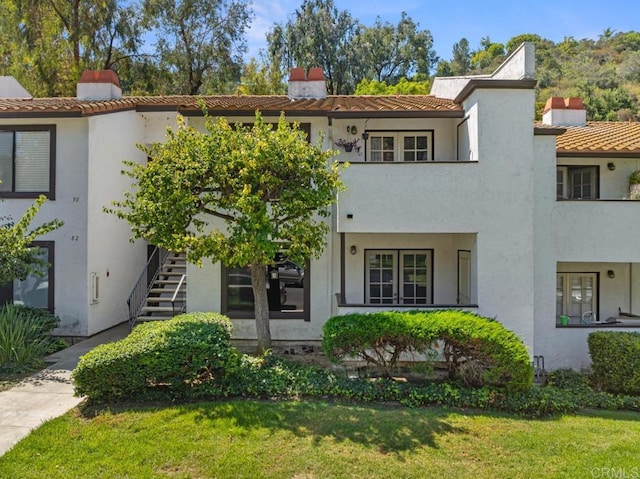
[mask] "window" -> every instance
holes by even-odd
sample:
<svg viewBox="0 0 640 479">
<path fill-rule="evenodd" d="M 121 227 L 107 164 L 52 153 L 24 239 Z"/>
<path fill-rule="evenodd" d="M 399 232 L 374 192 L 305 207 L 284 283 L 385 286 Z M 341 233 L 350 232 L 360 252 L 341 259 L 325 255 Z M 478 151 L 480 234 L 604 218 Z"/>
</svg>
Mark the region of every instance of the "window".
<svg viewBox="0 0 640 479">
<path fill-rule="evenodd" d="M 433 131 L 407 132 L 374 132 L 369 132 L 369 161 L 374 162 L 392 162 L 396 161 L 411 162 L 429 161 L 433 160 Z"/>
<path fill-rule="evenodd" d="M 599 195 L 598 188 L 598 168 L 595 166 L 586 167 L 582 166 L 574 167 L 562 166 L 557 168 L 557 200 L 568 199 L 598 199 Z"/>
<path fill-rule="evenodd" d="M 288 318 L 309 320 L 309 292 L 308 265 L 305 269 L 293 262 L 285 260 L 267 268 L 265 272 L 267 279 L 267 287 L 270 315 L 271 319 L 283 319 Z M 223 308 L 231 318 L 252 318 L 254 311 L 254 298 L 249 267 L 231 268 L 223 268 Z"/>
<path fill-rule="evenodd" d="M 38 308 L 45 309 L 53 312 L 54 308 L 54 288 L 53 284 L 54 276 L 54 242 L 34 242 L 34 248 L 38 248 L 43 259 L 50 264 L 43 276 L 32 275 L 22 280 L 15 280 L 11 283 L 4 285 L 0 287 L 0 304 L 7 303 L 21 304 Z"/>
<path fill-rule="evenodd" d="M 366 250 L 365 302 L 369 304 L 433 304 L 432 283 L 432 264 L 433 250 Z"/>
<path fill-rule="evenodd" d="M 591 312 L 595 314 L 597 312 L 598 282 L 598 273 L 557 273 L 556 298 L 556 315 L 558 322 L 561 315 L 565 315 L 570 317 L 570 324 L 580 324 L 587 313 Z"/>
<path fill-rule="evenodd" d="M 27 125 L 11 127 L 0 126 L 0 195 L 7 197 L 35 197 L 41 194 L 46 194 L 49 199 L 54 199 L 55 145 L 55 126 Z"/>
</svg>

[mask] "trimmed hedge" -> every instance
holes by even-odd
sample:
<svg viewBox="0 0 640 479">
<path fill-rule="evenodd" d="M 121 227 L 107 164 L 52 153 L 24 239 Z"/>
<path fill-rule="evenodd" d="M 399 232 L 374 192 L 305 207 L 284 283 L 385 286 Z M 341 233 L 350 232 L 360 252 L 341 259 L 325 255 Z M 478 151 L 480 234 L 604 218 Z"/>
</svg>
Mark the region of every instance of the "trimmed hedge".
<svg viewBox="0 0 640 479">
<path fill-rule="evenodd" d="M 112 343 L 101 345 L 82 356 L 73 374 L 76 395 L 85 395 L 96 401 L 126 399 L 149 399 L 173 397 L 197 397 L 201 388 L 204 394 L 223 379 L 229 370 L 237 369 L 238 353 L 229 343 L 232 325 L 228 317 L 215 313 L 190 313 L 177 316 L 169 321 L 149 322 L 138 325 L 125 339 Z"/>
<path fill-rule="evenodd" d="M 323 346 L 326 356 L 334 362 L 339 362 L 345 358 L 358 358 L 380 367 L 385 375 L 389 375 L 402 353 L 426 353 L 440 346 L 451 379 L 459 379 L 470 386 L 503 386 L 511 390 L 526 390 L 531 386 L 533 378 L 529 355 L 525 346 L 519 338 L 497 321 L 471 313 L 457 310 L 437 310 L 431 311 L 357 313 L 333 317 L 328 320 L 323 329 Z"/>
<path fill-rule="evenodd" d="M 632 395 L 640 395 L 640 333 L 632 332 L 598 331 L 590 334 L 588 338 L 588 346 L 592 362 L 593 378 L 597 385 L 604 390 L 613 393 L 622 393 Z"/>
</svg>

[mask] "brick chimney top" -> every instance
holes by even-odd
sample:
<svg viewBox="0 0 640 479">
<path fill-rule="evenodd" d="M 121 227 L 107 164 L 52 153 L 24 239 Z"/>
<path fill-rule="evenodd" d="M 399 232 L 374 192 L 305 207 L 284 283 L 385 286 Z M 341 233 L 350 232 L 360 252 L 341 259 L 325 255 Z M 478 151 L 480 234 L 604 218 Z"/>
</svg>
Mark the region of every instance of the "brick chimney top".
<svg viewBox="0 0 640 479">
<path fill-rule="evenodd" d="M 82 100 L 109 100 L 120 99 L 122 95 L 119 79 L 116 73 L 111 70 L 85 70 L 82 74 L 77 86 L 77 99 Z"/>
<path fill-rule="evenodd" d="M 288 85 L 288 96 L 292 99 L 326 98 L 326 88 L 325 79 L 322 68 L 315 67 L 310 69 L 307 77 L 303 68 L 296 67 L 291 69 Z"/>
<path fill-rule="evenodd" d="M 543 123 L 553 126 L 586 126 L 586 111 L 582 99 L 577 97 L 564 98 L 560 97 L 550 97 L 546 103 L 543 112 Z"/>
</svg>

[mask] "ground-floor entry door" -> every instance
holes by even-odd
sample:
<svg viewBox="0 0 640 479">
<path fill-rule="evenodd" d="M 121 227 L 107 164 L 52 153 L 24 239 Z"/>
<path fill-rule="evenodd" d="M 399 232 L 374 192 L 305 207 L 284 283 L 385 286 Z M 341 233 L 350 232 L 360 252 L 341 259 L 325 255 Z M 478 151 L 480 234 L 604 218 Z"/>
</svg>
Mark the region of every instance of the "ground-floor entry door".
<svg viewBox="0 0 640 479">
<path fill-rule="evenodd" d="M 458 250 L 458 281 L 457 304 L 464 305 L 470 304 L 471 263 L 471 252 L 467 250 Z"/>
</svg>

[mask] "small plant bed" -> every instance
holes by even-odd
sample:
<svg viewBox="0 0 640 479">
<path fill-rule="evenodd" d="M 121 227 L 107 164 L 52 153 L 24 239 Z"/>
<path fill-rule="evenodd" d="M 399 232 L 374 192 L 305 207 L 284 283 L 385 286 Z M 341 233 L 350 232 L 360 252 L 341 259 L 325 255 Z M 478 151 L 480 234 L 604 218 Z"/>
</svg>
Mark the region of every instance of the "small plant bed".
<svg viewBox="0 0 640 479">
<path fill-rule="evenodd" d="M 93 403 L 132 401 L 186 401 L 228 398 L 278 399 L 326 398 L 364 403 L 392 403 L 409 407 L 438 406 L 513 412 L 522 416 L 537 417 L 573 412 L 586 408 L 640 411 L 640 397 L 618 396 L 585 388 L 565 387 L 566 381 L 543 387 L 512 388 L 493 384 L 471 387 L 458 379 L 417 383 L 386 377 L 354 377 L 341 369 L 333 370 L 296 362 L 269 354 L 258 357 L 242 354 L 230 345 L 231 322 L 226 317 L 212 313 L 190 313 L 162 323 L 147 323 L 139 326 L 124 340 L 98 347 L 83 356 L 73 374 L 78 394 L 87 395 Z"/>
<path fill-rule="evenodd" d="M 60 319 L 45 310 L 18 305 L 8 305 L 0 307 L 0 381 L 9 381 L 10 384 L 22 378 L 27 374 L 39 370 L 45 366 L 44 357 L 66 347 L 66 343 L 62 340 L 51 335 L 51 331 L 58 325 Z"/>
</svg>

